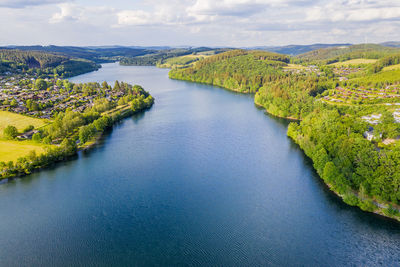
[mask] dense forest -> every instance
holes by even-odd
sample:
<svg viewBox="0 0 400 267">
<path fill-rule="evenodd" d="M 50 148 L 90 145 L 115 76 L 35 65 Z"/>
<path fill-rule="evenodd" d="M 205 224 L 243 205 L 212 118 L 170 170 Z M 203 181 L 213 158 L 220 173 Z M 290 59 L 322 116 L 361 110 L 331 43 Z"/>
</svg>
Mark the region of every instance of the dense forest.
<svg viewBox="0 0 400 267">
<path fill-rule="evenodd" d="M 120 46 L 112 47 L 84 47 L 62 46 L 57 46 L 51 45 L 49 46 L 17 46 L 0 48 L 1 49 L 10 49 L 24 51 L 36 51 L 43 52 L 49 54 L 55 54 L 64 56 L 72 58 L 79 58 L 84 59 L 98 63 L 113 62 L 118 60 L 124 57 L 134 57 L 143 55 L 155 52 L 155 49 L 145 48 L 119 47 Z"/>
<path fill-rule="evenodd" d="M 85 73 L 99 69 L 99 65 L 91 61 L 77 58 L 70 58 L 66 56 L 59 55 L 35 51 L 26 51 L 5 49 L 0 51 L 0 73 L 11 72 L 11 73 L 24 72 L 31 74 L 35 74 L 39 76 L 51 76 L 55 74 L 59 75 L 61 77 L 69 77 Z"/>
<path fill-rule="evenodd" d="M 281 67 L 287 65 L 290 59 L 286 56 L 274 53 L 259 51 L 233 50 L 204 59 L 198 62 L 192 67 L 181 69 L 174 69 L 168 74 L 171 78 L 203 83 L 210 84 L 223 87 L 234 91 L 255 93 L 265 83 L 280 79 L 286 76 Z"/>
</svg>

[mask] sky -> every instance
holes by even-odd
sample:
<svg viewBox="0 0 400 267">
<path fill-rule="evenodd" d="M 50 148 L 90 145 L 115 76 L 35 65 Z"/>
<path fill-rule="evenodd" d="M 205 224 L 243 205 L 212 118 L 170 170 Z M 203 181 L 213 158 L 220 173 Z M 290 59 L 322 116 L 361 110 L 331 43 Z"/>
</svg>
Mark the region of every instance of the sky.
<svg viewBox="0 0 400 267">
<path fill-rule="evenodd" d="M 388 41 L 400 41 L 400 0 L 156 0 L 0 0 L 0 45 L 72 45 L 76 46 L 97 45 L 158 46 L 220 46 L 241 47 L 323 43 L 378 43 Z"/>
</svg>

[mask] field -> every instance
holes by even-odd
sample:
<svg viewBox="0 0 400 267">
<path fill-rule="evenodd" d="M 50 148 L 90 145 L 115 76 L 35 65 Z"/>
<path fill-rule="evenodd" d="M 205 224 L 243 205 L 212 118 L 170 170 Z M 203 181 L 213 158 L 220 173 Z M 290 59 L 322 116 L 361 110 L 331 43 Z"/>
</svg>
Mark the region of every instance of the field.
<svg viewBox="0 0 400 267">
<path fill-rule="evenodd" d="M 5 128 L 9 125 L 13 125 L 17 128 L 19 132 L 23 131 L 27 126 L 32 125 L 36 128 L 40 127 L 46 124 L 45 120 L 33 118 L 10 112 L 6 111 L 0 111 L 0 136 L 2 136 L 4 128 Z"/>
<path fill-rule="evenodd" d="M 158 65 L 158 67 L 165 68 L 180 67 L 192 64 L 197 61 L 204 58 L 208 57 L 207 55 L 191 54 L 192 55 L 187 55 L 176 57 L 166 59 L 163 64 Z"/>
<path fill-rule="evenodd" d="M 286 66 L 282 68 L 287 69 L 291 69 L 302 70 L 306 69 L 306 67 L 301 65 L 293 64 L 289 64 Z"/>
<path fill-rule="evenodd" d="M 367 64 L 372 64 L 376 62 L 378 60 L 374 59 L 368 59 L 361 58 L 357 59 L 354 59 L 341 62 L 337 62 L 329 65 L 337 66 L 335 67 L 346 66 L 356 65 Z"/>
<path fill-rule="evenodd" d="M 2 161 L 6 162 L 10 161 L 14 161 L 15 162 L 19 157 L 23 157 L 27 155 L 30 151 L 34 150 L 37 154 L 38 155 L 44 152 L 45 145 L 41 144 L 37 144 L 31 141 L 18 141 L 4 140 L 0 140 L 0 162 Z"/>
<path fill-rule="evenodd" d="M 400 64 L 396 64 L 398 65 L 394 65 L 388 66 L 383 68 L 382 71 L 383 71 L 399 70 L 400 68 Z"/>
</svg>

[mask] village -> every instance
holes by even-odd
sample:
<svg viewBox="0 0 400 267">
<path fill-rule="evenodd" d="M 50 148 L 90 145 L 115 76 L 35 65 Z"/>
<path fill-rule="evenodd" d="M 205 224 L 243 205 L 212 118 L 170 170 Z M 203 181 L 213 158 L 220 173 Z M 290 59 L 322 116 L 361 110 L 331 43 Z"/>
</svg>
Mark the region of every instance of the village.
<svg viewBox="0 0 400 267">
<path fill-rule="evenodd" d="M 105 83 L 101 85 L 97 83 L 92 83 L 80 85 L 71 83 L 66 80 L 56 79 L 40 79 L 44 85 L 37 87 L 39 79 L 27 74 L 18 74 L 16 75 L 0 77 L 0 110 L 10 111 L 16 113 L 44 119 L 49 119 L 59 112 L 63 112 L 67 109 L 78 112 L 82 112 L 87 108 L 92 106 L 95 99 L 100 96 L 104 97 L 110 101 L 117 101 L 120 97 L 124 96 L 124 91 L 113 88 Z"/>
<path fill-rule="evenodd" d="M 361 86 L 357 88 L 347 88 L 340 86 L 336 87 L 329 95 L 324 96 L 323 100 L 330 102 L 342 103 L 355 104 L 377 104 L 396 105 L 400 105 L 400 103 L 395 103 L 396 101 L 400 101 L 400 89 L 398 85 L 389 85 L 382 89 L 374 88 L 367 88 Z"/>
</svg>

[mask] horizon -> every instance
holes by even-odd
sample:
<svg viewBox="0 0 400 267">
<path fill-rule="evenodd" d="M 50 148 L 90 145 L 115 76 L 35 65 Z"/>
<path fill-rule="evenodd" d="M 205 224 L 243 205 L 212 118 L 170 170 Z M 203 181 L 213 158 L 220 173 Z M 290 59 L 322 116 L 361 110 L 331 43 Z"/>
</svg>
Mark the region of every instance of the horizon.
<svg viewBox="0 0 400 267">
<path fill-rule="evenodd" d="M 211 48 L 227 48 L 240 49 L 263 48 L 277 48 L 295 46 L 315 46 L 319 45 L 324 46 L 341 46 L 364 45 L 376 45 L 399 44 L 400 46 L 400 41 L 385 41 L 387 42 L 375 43 L 323 43 L 297 44 L 293 43 L 280 45 L 270 45 L 248 46 L 226 46 L 228 45 L 220 46 L 212 46 L 200 45 L 196 46 L 192 45 L 146 45 L 121 45 L 117 44 L 111 45 L 107 44 L 89 45 L 64 45 L 48 44 L 44 45 L 40 44 L 24 44 L 26 45 L 10 44 L 0 45 L 0 47 L 12 48 L 17 47 L 33 47 L 37 46 L 46 47 L 53 47 L 51 46 L 60 47 L 68 47 L 91 48 L 112 48 L 116 47 L 133 48 L 194 48 L 198 48 L 202 47 Z"/>
<path fill-rule="evenodd" d="M 381 43 L 400 39 L 400 2 L 392 0 L 336 0 L 332 1 L 322 0 L 317 1 L 305 0 L 226 0 L 222 1 L 200 0 L 184 0 L 162 1 L 148 0 L 142 1 L 136 0 L 132 1 L 116 0 L 111 3 L 105 0 L 98 0 L 95 4 L 87 0 L 0 0 L 0 20 L 4 26 L 0 31 L 3 37 L 0 46 L 11 45 L 18 46 L 36 44 L 40 45 L 75 46 L 104 46 L 104 42 L 111 46 L 141 46 L 240 47 L 301 45 L 342 43 Z"/>
</svg>

